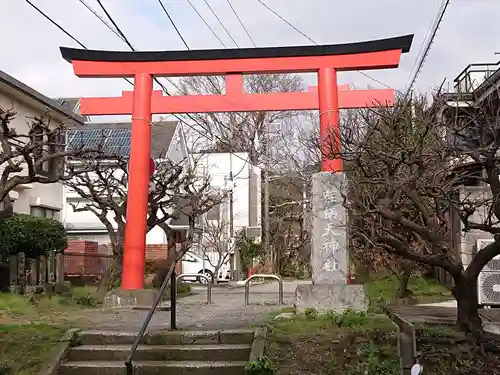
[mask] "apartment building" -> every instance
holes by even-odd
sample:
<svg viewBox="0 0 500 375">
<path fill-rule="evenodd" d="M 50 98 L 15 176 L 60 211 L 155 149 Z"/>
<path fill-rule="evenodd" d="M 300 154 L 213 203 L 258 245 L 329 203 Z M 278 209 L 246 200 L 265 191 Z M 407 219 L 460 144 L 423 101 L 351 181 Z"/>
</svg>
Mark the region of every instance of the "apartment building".
<svg viewBox="0 0 500 375">
<path fill-rule="evenodd" d="M 73 111 L 71 106 L 65 105 L 60 101 L 51 99 L 8 74 L 0 70 L 0 108 L 13 110 L 17 114 L 11 125 L 18 134 L 28 134 L 30 127 L 30 119 L 50 113 L 50 125 L 58 128 L 61 124 L 82 125 L 85 119 Z M 21 213 L 62 220 L 61 213 L 64 207 L 63 196 L 63 186 L 59 183 L 46 184 L 33 183 L 16 186 L 10 193 L 10 197 L 13 202 L 13 209 L 15 213 Z M 50 174 L 54 165 L 49 163 L 45 172 Z"/>
</svg>

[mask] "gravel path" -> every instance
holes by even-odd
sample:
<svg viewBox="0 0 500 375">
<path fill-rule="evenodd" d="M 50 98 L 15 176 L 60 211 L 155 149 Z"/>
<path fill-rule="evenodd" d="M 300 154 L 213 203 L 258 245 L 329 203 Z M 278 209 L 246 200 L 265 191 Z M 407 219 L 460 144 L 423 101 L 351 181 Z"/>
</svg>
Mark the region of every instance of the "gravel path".
<svg viewBox="0 0 500 375">
<path fill-rule="evenodd" d="M 272 312 L 279 310 L 284 306 L 278 306 L 278 285 L 274 283 L 252 285 L 250 293 L 250 306 L 244 306 L 244 287 L 217 286 L 212 289 L 212 305 L 206 305 L 206 287 L 196 285 L 193 289 L 196 294 L 185 298 L 179 299 L 177 309 L 177 325 L 179 329 L 204 329 L 202 330 L 243 328 L 263 320 Z M 81 322 L 82 328 L 88 328 L 106 330 L 118 330 L 135 332 L 139 330 L 149 311 L 120 308 L 121 309 L 104 309 L 89 311 Z M 157 330 L 170 328 L 170 312 L 162 311 L 157 311 L 154 316 L 149 326 L 149 330 Z M 285 306 L 292 306 L 295 299 L 294 295 L 297 281 L 284 281 L 284 298 Z"/>
</svg>

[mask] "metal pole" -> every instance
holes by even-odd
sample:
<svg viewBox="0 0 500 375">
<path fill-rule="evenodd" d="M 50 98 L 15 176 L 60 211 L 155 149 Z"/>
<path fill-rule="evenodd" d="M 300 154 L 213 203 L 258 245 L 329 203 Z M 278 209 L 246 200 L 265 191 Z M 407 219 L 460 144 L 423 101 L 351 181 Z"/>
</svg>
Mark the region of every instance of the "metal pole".
<svg viewBox="0 0 500 375">
<path fill-rule="evenodd" d="M 212 301 L 212 286 L 211 282 L 210 277 L 203 274 L 185 273 L 187 274 L 181 274 L 176 277 L 176 282 L 186 277 L 196 277 L 203 278 L 207 283 L 207 304 L 211 305 Z"/>
<path fill-rule="evenodd" d="M 207 303 L 209 306 L 212 302 L 212 286 L 211 281 L 207 276 Z"/>
<path fill-rule="evenodd" d="M 245 284 L 245 306 L 249 305 L 249 282 L 251 278 L 249 278 Z"/>
<path fill-rule="evenodd" d="M 278 305 L 284 305 L 283 286 L 283 281 L 280 276 L 280 278 L 278 280 L 279 288 Z"/>
<path fill-rule="evenodd" d="M 168 272 L 162 283 L 160 289 L 157 294 L 155 301 L 142 325 L 138 334 L 133 344 L 129 354 L 125 362 L 127 369 L 127 374 L 132 373 L 132 359 L 135 352 L 139 344 L 142 339 L 151 320 L 156 308 L 160 302 L 163 296 L 165 290 L 168 284 L 169 279 L 175 278 L 175 262 L 174 262 L 171 269 Z M 175 310 L 171 310 L 171 321 L 175 325 Z M 172 315 L 174 316 L 172 319 Z"/>
<path fill-rule="evenodd" d="M 245 280 L 244 287 L 245 285 L 245 297 L 244 295 L 245 302 L 245 306 L 249 305 L 249 293 L 250 281 L 255 278 L 271 278 L 277 280 L 279 285 L 278 296 L 278 305 L 283 305 L 284 303 L 283 288 L 283 280 L 279 275 L 271 274 L 254 274 Z"/>
<path fill-rule="evenodd" d="M 176 330 L 176 299 L 177 289 L 176 274 L 175 269 L 177 261 L 173 265 L 173 270 L 171 276 L 170 283 L 171 281 L 171 315 L 170 313 L 171 319 L 171 328 L 172 330 Z"/>
</svg>

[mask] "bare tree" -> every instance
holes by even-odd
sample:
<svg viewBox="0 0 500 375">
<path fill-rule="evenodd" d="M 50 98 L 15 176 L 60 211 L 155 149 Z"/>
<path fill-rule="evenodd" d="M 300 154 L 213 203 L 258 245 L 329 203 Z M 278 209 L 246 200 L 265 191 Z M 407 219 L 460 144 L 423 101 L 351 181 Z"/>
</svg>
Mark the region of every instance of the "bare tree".
<svg viewBox="0 0 500 375">
<path fill-rule="evenodd" d="M 302 275 L 309 272 L 308 267 L 310 256 L 311 225 L 310 215 L 309 184 L 300 173 L 289 172 L 271 176 L 270 189 L 270 227 L 269 242 L 275 250 L 275 256 L 274 263 L 278 272 L 283 275 L 290 276 Z"/>
<path fill-rule="evenodd" d="M 247 113 L 224 113 L 192 114 L 195 121 L 202 126 L 208 137 L 213 141 L 212 148 L 220 152 L 249 152 L 249 162 L 256 165 L 262 162 L 267 152 L 273 149 L 287 138 L 285 125 L 299 113 L 291 111 L 271 112 L 262 111 Z M 245 75 L 245 90 L 250 93 L 290 92 L 295 91 L 301 91 L 303 87 L 302 79 L 298 75 L 286 74 L 261 74 L 259 75 Z M 181 81 L 181 91 L 182 95 L 223 94 L 225 90 L 225 78 L 211 76 L 207 77 L 187 77 Z"/>
<path fill-rule="evenodd" d="M 230 222 L 224 218 L 220 220 L 210 220 L 205 217 L 203 224 L 202 236 L 199 243 L 201 252 L 208 262 L 214 269 L 213 281 L 217 283 L 220 270 L 228 261 L 231 254 L 231 250 L 229 240 L 229 234 Z"/>
<path fill-rule="evenodd" d="M 0 218 L 5 218 L 13 215 L 13 202 L 8 194 L 19 185 L 34 183 L 49 184 L 69 180 L 79 173 L 84 173 L 85 169 L 76 170 L 67 167 L 64 160 L 68 157 L 76 157 L 88 155 L 95 155 L 100 152 L 99 148 L 90 149 L 76 148 L 68 151 L 65 147 L 65 124 L 54 125 L 51 120 L 51 116 L 49 112 L 41 116 L 27 119 L 28 131 L 24 132 L 17 130 L 12 123 L 17 114 L 14 110 L 0 108 L 0 140 L 1 144 L 0 159 L 0 168 L 1 172 L 0 183 L 0 200 L 3 204 L 0 214 Z"/>
<path fill-rule="evenodd" d="M 77 212 L 88 211 L 93 213 L 105 226 L 110 237 L 115 263 L 111 279 L 114 283 L 118 280 L 121 273 L 121 268 L 125 235 L 126 209 L 128 203 L 127 186 L 128 181 L 127 158 L 123 157 L 116 157 L 112 159 L 80 159 L 74 163 L 87 169 L 91 168 L 92 172 L 81 173 L 70 180 L 66 181 L 67 186 L 79 194 L 84 200 L 78 204 L 73 204 L 73 210 Z M 210 192 L 210 180 L 196 174 L 196 168 L 188 160 L 184 160 L 179 163 L 174 163 L 168 160 L 163 160 L 157 167 L 152 179 L 154 188 L 149 194 L 148 207 L 147 228 L 148 232 L 156 226 L 161 227 L 169 239 L 173 239 L 173 232 L 168 225 L 169 221 L 173 219 L 178 219 L 183 215 L 187 217 L 192 232 L 196 218 L 210 209 L 213 205 L 218 204 L 223 197 L 217 193 Z"/>
<path fill-rule="evenodd" d="M 477 280 L 479 272 L 492 258 L 500 253 L 500 230 L 498 226 L 500 215 L 500 191 L 498 153 L 500 145 L 500 134 L 498 106 L 470 107 L 468 111 L 450 118 L 441 117 L 441 110 L 446 103 L 437 96 L 431 106 L 423 98 L 413 104 L 404 98 L 398 101 L 394 107 L 360 111 L 354 117 L 348 133 L 343 136 L 341 153 L 333 146 L 328 153 L 330 158 L 343 156 L 344 169 L 348 177 L 349 188 L 345 193 L 345 203 L 351 218 L 351 234 L 359 239 L 358 245 L 369 251 L 376 249 L 424 265 L 442 268 L 451 275 L 454 281 L 453 293 L 458 305 L 457 321 L 460 328 L 478 338 L 482 335 L 482 323 L 478 313 Z M 468 266 L 464 268 L 459 249 L 452 246 L 451 236 L 465 235 L 472 230 L 482 231 L 494 235 L 495 241 L 477 252 Z M 474 183 L 482 194 L 463 194 L 463 187 Z M 462 220 L 462 234 L 451 226 L 456 216 Z"/>
<path fill-rule="evenodd" d="M 208 138 L 212 140 L 211 150 L 221 152 L 247 152 L 249 156 L 248 160 L 251 164 L 260 166 L 264 169 L 281 174 L 286 174 L 292 165 L 289 156 L 295 149 L 296 128 L 305 122 L 310 122 L 310 114 L 296 111 L 283 111 L 269 112 L 261 111 L 252 113 L 226 113 L 194 114 L 195 121 L 202 126 Z M 244 75 L 244 90 L 249 93 L 295 92 L 304 90 L 304 83 L 299 75 L 291 74 Z M 224 94 L 225 89 L 225 78 L 209 76 L 211 77 L 188 77 L 182 80 L 182 95 Z M 271 233 L 269 237 L 271 242 L 274 237 L 277 242 L 275 247 L 272 242 L 270 248 L 280 249 L 285 233 L 290 229 L 291 220 L 275 220 L 274 215 L 286 211 L 290 211 L 295 206 L 301 208 L 301 199 L 292 198 L 287 202 L 281 199 L 279 204 L 289 205 L 284 209 L 275 210 L 271 205 L 270 222 L 270 227 L 275 234 L 280 233 L 284 236 L 275 236 Z M 299 244 L 295 244 L 294 248 L 302 250 L 303 236 Z M 278 262 L 275 251 L 273 263 Z M 264 215 L 262 220 L 264 225 L 266 220 Z M 289 256 L 282 251 L 283 256 Z M 299 182 L 301 188 L 303 183 Z"/>
</svg>

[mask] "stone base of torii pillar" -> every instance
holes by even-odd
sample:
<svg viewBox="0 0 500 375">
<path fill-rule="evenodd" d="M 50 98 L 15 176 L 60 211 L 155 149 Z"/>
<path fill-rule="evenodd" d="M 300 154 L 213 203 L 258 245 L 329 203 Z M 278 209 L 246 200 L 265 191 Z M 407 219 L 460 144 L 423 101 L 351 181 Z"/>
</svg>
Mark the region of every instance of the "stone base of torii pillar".
<svg viewBox="0 0 500 375">
<path fill-rule="evenodd" d="M 346 188 L 346 181 L 342 173 L 319 172 L 313 175 L 312 180 L 312 250 L 311 255 L 313 284 L 298 285 L 296 291 L 296 301 L 295 305 L 297 312 L 302 312 L 308 308 L 313 308 L 320 312 L 332 311 L 340 313 L 349 308 L 358 311 L 365 311 L 368 307 L 368 300 L 363 285 L 347 285 L 348 271 L 346 210 L 343 206 L 343 200 L 341 192 Z"/>
</svg>

